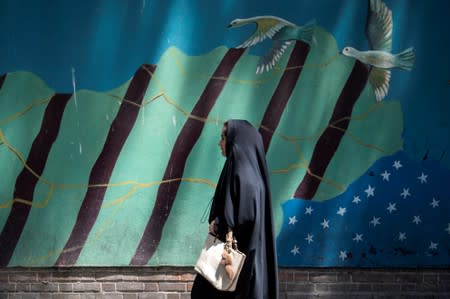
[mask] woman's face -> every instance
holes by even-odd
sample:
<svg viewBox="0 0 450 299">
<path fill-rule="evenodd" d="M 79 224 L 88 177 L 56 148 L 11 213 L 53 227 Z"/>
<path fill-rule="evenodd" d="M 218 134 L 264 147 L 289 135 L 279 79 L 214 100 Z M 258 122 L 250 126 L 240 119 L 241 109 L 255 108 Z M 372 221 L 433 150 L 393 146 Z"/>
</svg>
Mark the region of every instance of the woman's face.
<svg viewBox="0 0 450 299">
<path fill-rule="evenodd" d="M 222 129 L 221 136 L 219 143 L 219 146 L 221 150 L 222 155 L 225 156 L 226 156 L 226 125 L 224 125 Z"/>
</svg>

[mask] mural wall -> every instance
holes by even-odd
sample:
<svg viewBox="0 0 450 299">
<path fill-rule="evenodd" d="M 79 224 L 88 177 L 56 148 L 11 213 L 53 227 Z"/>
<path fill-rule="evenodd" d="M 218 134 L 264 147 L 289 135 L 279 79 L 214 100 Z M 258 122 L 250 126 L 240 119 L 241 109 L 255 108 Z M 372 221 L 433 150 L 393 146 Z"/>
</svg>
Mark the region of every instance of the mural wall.
<svg viewBox="0 0 450 299">
<path fill-rule="evenodd" d="M 5 33 L 0 38 L 0 267 L 27 266 L 60 266 L 193 265 L 208 231 L 205 219 L 224 160 L 217 145 L 223 123 L 230 118 L 247 119 L 258 128 L 263 138 L 271 177 L 279 264 L 290 267 L 448 267 L 450 263 L 450 158 L 448 154 L 450 79 L 448 20 L 444 2 L 394 1 L 256 1 L 212 3 L 208 1 L 95 1 L 33 2 L 4 0 L 0 2 L 0 24 Z"/>
</svg>

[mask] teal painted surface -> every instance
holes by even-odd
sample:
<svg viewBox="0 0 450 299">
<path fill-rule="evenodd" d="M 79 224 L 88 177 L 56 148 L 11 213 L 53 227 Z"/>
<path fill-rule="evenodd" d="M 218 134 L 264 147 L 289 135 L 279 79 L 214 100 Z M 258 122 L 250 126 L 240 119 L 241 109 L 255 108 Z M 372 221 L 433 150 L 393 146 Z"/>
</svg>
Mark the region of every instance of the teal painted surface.
<svg viewBox="0 0 450 299">
<path fill-rule="evenodd" d="M 78 91 L 76 95 L 77 101 L 72 97 L 67 106 L 63 116 L 60 133 L 51 150 L 45 169 L 37 186 L 33 201 L 38 207 L 32 209 L 25 227 L 11 261 L 11 265 L 20 265 L 24 264 L 45 265 L 53 264 L 67 239 L 74 223 L 88 184 L 88 177 L 93 164 L 101 150 L 111 123 L 119 106 L 117 99 L 107 94 L 100 94 L 89 91 Z M 54 186 L 54 191 L 49 195 L 51 186 Z M 50 186 L 45 182 L 51 182 Z"/>
<path fill-rule="evenodd" d="M 134 127 L 127 139 L 113 170 L 98 218 L 77 261 L 76 266 L 128 265 L 139 242 L 153 206 L 157 191 L 173 145 L 190 112 L 227 49 L 220 47 L 201 56 L 189 56 L 175 48 L 169 48 L 160 59 L 148 87 Z M 77 90 L 65 109 L 59 135 L 50 152 L 41 180 L 37 185 L 30 214 L 9 266 L 52 266 L 69 238 L 88 185 L 89 174 L 102 148 L 110 126 L 118 110 L 130 81 L 113 90 L 101 93 L 87 90 Z M 230 75 L 224 88 L 205 123 L 201 136 L 188 157 L 180 188 L 164 229 L 161 242 L 149 265 L 193 265 L 201 246 L 208 225 L 200 222 L 211 198 L 223 163 L 217 144 L 223 122 L 231 118 L 245 118 L 258 127 L 272 94 L 278 84 L 292 48 L 289 49 L 273 72 L 255 75 L 257 57 L 245 53 Z M 327 125 L 340 91 L 348 78 L 354 61 L 339 55 L 333 35 L 318 27 L 316 34 L 317 42 L 312 47 L 290 100 L 281 118 L 267 155 L 269 168 L 271 173 L 276 230 L 280 232 L 283 215 L 281 208 L 284 202 L 289 199 L 304 176 L 316 142 Z M 392 101 L 376 105 L 370 87 L 366 88 L 354 109 L 348 132 L 324 177 L 329 184 L 322 184 L 314 200 L 327 200 L 340 194 L 377 159 L 402 149 L 402 114 L 398 102 Z M 2 129 L 13 146 L 25 156 L 39 127 L 45 105 L 36 106 L 16 120 L 3 121 L 22 109 L 30 100 L 22 104 L 4 90 L 22 90 L 24 85 L 31 86 L 28 98 L 35 99 L 54 93 L 32 74 L 11 73 L 2 90 L 0 102 L 10 110 L 2 110 Z M 8 203 L 17 174 L 23 166 L 12 153 L 1 146 L 2 164 L 13 165 L 15 171 L 8 171 L 2 193 L 1 221 L 5 221 L 9 211 Z M 350 162 L 348 156 L 358 157 L 357 163 Z M 55 188 L 49 196 L 50 186 Z"/>
<path fill-rule="evenodd" d="M 120 187 L 110 187 L 107 192 L 101 212 L 94 228 L 78 261 L 82 265 L 98 264 L 107 265 L 114 263 L 127 265 L 132 257 L 140 240 L 148 218 L 151 213 L 158 188 L 162 178 L 162 174 L 169 159 L 171 149 L 180 130 L 187 118 L 182 111 L 191 111 L 213 71 L 215 67 L 225 53 L 226 48 L 219 48 L 203 57 L 187 57 L 176 49 L 169 49 L 161 59 L 144 98 L 148 103 L 141 110 L 134 128 L 125 145 L 112 175 L 111 182 L 134 182 Z M 189 227 L 186 222 L 175 226 L 175 230 L 183 232 Z M 207 171 L 192 177 L 212 180 Z M 196 196 L 200 199 L 205 196 L 205 192 L 213 190 L 201 184 L 202 196 Z M 194 202 L 185 207 L 186 212 L 199 205 Z M 183 243 L 183 239 L 175 239 L 178 247 Z M 117 241 L 117 236 L 127 236 L 121 238 Z M 197 183 L 187 183 L 192 186 Z M 192 176 L 185 174 L 188 179 Z M 189 216 L 188 211 L 184 216 Z M 198 232 L 199 228 L 193 227 Z"/>
<path fill-rule="evenodd" d="M 30 149 L 33 141 L 36 135 L 39 130 L 46 104 L 54 92 L 46 86 L 44 82 L 36 76 L 28 72 L 16 72 L 7 77 L 0 92 L 0 127 L 4 140 L 0 140 L 0 163 L 3 174 L 0 183 L 0 227 L 3 227 L 10 211 L 12 196 L 14 189 L 16 178 L 23 169 L 23 164 L 20 159 L 26 159 L 26 154 Z M 16 152 L 10 150 L 9 146 L 16 150 Z M 15 153 L 20 154 L 19 158 Z"/>
</svg>

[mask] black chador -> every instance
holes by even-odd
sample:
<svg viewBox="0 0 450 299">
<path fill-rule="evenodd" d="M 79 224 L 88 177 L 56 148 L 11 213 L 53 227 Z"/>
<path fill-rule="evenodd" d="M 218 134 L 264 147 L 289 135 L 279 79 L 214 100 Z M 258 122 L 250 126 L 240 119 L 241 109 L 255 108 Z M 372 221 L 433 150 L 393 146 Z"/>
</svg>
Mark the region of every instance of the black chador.
<svg viewBox="0 0 450 299">
<path fill-rule="evenodd" d="M 237 298 L 248 299 L 278 299 L 278 272 L 274 237 L 273 218 L 268 172 L 262 138 L 258 131 L 248 122 L 244 120 L 231 120 L 226 123 L 226 159 L 213 200 L 210 213 L 209 222 L 214 220 L 218 221 L 218 233 L 223 239 L 229 227 L 238 241 L 239 250 L 246 254 L 247 258 L 237 284 L 236 292 L 226 292 L 218 291 L 199 275 L 195 279 L 191 295 L 193 299 Z"/>
</svg>

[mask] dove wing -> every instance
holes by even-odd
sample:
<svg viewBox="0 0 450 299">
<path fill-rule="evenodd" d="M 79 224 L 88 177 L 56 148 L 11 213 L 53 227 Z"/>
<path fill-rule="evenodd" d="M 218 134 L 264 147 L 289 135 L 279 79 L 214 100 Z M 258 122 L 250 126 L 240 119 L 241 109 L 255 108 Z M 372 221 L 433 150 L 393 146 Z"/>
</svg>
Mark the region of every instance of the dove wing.
<svg viewBox="0 0 450 299">
<path fill-rule="evenodd" d="M 256 29 L 252 35 L 245 41 L 240 45 L 236 48 L 247 48 L 261 42 L 267 38 L 272 38 L 279 30 L 288 25 L 292 24 L 279 18 L 262 18 L 262 19 L 255 21 L 256 25 L 257 25 Z"/>
<path fill-rule="evenodd" d="M 366 35 L 368 39 L 370 46 L 372 50 L 382 50 L 390 52 L 392 48 L 392 31 L 393 25 L 392 18 L 392 14 L 391 10 L 387 7 L 385 3 L 380 0 L 369 0 L 369 9 L 367 18 L 366 29 Z"/>
<path fill-rule="evenodd" d="M 387 94 L 388 93 L 390 77 L 391 77 L 390 70 L 385 70 L 376 68 L 372 68 L 369 75 L 369 81 L 373 88 L 376 96 L 376 100 L 379 101 L 383 100 L 383 99 Z"/>
<path fill-rule="evenodd" d="M 263 56 L 260 57 L 256 71 L 257 74 L 263 73 L 265 71 L 269 71 L 276 63 L 282 56 L 285 51 L 290 43 L 292 42 L 288 41 L 284 41 L 274 40 L 272 44 L 272 48 Z"/>
</svg>

